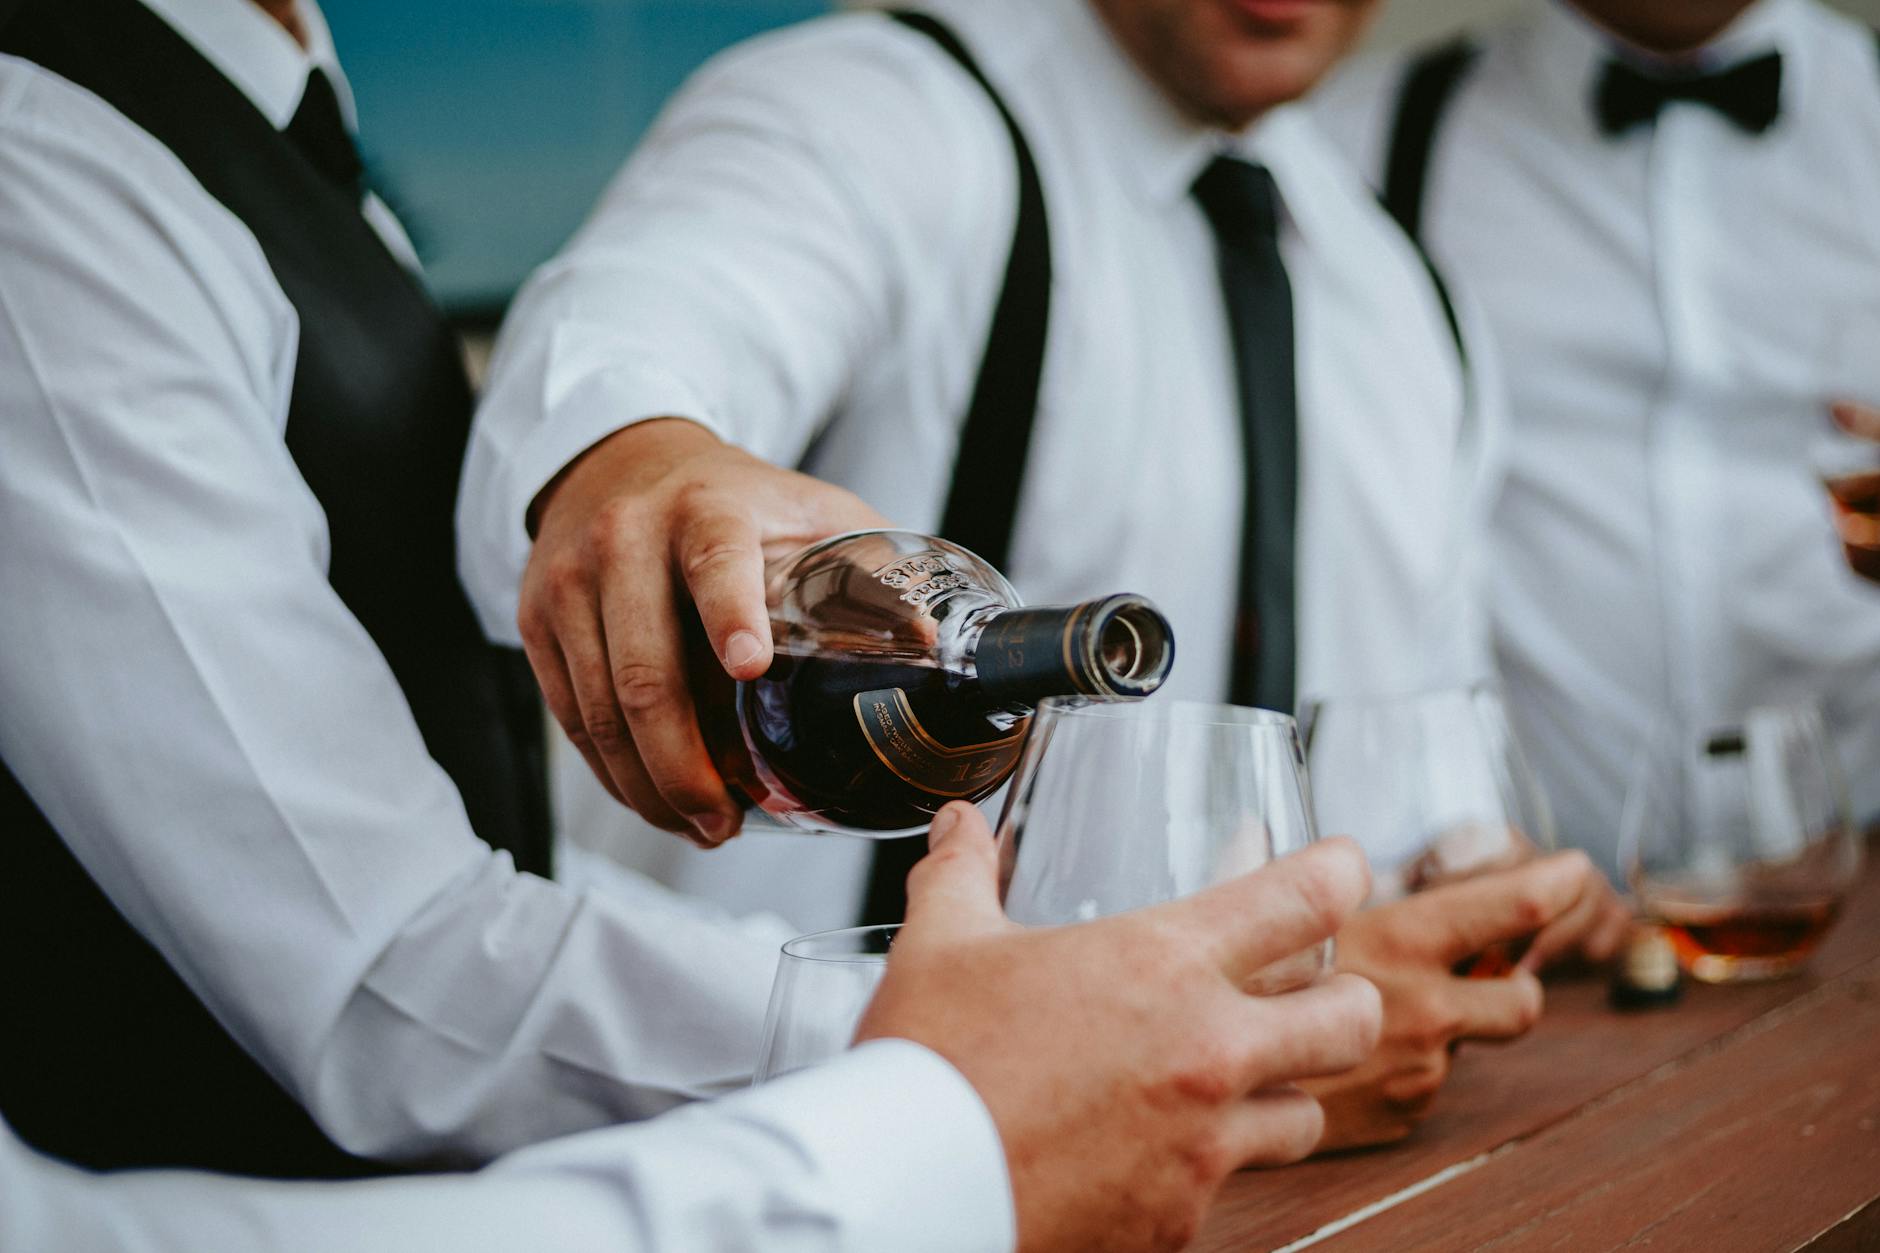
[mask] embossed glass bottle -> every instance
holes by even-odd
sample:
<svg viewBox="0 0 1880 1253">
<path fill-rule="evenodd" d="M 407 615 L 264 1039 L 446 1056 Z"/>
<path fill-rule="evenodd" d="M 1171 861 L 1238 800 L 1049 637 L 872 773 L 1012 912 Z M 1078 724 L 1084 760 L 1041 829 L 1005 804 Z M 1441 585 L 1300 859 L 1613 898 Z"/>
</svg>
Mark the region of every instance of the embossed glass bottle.
<svg viewBox="0 0 1880 1253">
<path fill-rule="evenodd" d="M 771 564 L 766 580 L 776 658 L 763 678 L 734 685 L 707 656 L 693 666 L 702 729 L 719 771 L 736 794 L 780 822 L 801 828 L 881 837 L 916 833 L 950 799 L 980 800 L 998 788 L 1013 770 L 1032 708 L 1048 695 L 1119 701 L 1147 696 L 1162 684 L 1174 657 L 1168 621 L 1141 596 L 1117 595 L 1069 606 L 1025 608 L 1000 573 L 962 547 L 914 532 L 875 529 L 830 538 Z"/>
</svg>

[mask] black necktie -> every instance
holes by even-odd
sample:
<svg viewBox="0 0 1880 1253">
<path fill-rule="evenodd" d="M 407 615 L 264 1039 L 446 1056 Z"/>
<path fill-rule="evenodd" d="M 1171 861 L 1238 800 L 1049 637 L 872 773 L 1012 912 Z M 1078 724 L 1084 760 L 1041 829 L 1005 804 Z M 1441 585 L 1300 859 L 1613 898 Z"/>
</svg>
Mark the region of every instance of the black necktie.
<svg viewBox="0 0 1880 1253">
<path fill-rule="evenodd" d="M 1776 119 L 1779 112 L 1783 62 L 1780 53 L 1774 52 L 1715 73 L 1649 76 L 1616 59 L 1605 64 L 1594 99 L 1596 117 L 1603 133 L 1617 136 L 1636 126 L 1653 123 L 1666 103 L 1682 101 L 1711 107 L 1751 134 L 1762 134 Z"/>
<path fill-rule="evenodd" d="M 1219 273 L 1232 336 L 1242 421 L 1245 486 L 1236 625 L 1229 698 L 1233 703 L 1290 711 L 1294 704 L 1294 535 L 1297 500 L 1297 429 L 1292 291 L 1278 245 L 1280 199 L 1272 175 L 1262 166 L 1226 157 L 1216 159 L 1194 184 L 1193 193 L 1216 232 Z"/>
<path fill-rule="evenodd" d="M 310 71 L 300 105 L 282 134 L 296 145 L 309 162 L 355 204 L 363 200 L 365 191 L 364 169 L 355 142 L 345 123 L 334 88 L 322 70 L 315 68 Z"/>
</svg>

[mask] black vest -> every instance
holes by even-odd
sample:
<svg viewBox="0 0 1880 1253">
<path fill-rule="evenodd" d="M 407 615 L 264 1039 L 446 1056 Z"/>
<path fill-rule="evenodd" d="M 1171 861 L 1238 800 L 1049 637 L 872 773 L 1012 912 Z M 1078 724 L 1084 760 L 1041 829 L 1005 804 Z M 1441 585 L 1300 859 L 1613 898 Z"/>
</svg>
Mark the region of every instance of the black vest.
<svg viewBox="0 0 1880 1253">
<path fill-rule="evenodd" d="M 534 686 L 520 656 L 486 642 L 455 574 L 453 507 L 472 404 L 455 339 L 416 281 L 390 254 L 347 197 L 326 181 L 214 66 L 136 0 L 0 0 L 0 51 L 32 61 L 97 95 L 174 153 L 209 193 L 249 227 L 299 318 L 301 331 L 285 442 L 330 523 L 331 584 L 386 657 L 413 711 L 429 751 L 457 783 L 476 832 L 527 868 L 547 873 L 550 834 L 541 720 Z M 0 761 L 0 835 L 8 866 L 0 880 L 0 984 L 8 993 L 0 1044 L 0 1110 L 25 1140 L 93 1168 L 174 1164 L 280 1176 L 359 1174 L 368 1167 L 336 1150 L 302 1110 L 226 1034 L 157 953 L 118 914 Z M 163 839 L 157 829 L 130 838 Z"/>
</svg>

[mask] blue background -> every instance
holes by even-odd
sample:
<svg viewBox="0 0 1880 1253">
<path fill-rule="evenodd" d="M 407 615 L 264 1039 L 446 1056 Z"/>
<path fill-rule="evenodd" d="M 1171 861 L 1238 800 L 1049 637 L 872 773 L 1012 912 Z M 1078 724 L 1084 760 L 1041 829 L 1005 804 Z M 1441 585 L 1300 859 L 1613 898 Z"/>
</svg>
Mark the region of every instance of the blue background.
<svg viewBox="0 0 1880 1253">
<path fill-rule="evenodd" d="M 499 309 L 528 271 L 566 239 L 673 89 L 711 53 L 758 31 L 824 12 L 827 0 L 324 0 L 322 6 L 359 104 L 362 146 L 376 186 L 410 229 L 439 300 L 456 311 L 479 312 Z"/>
</svg>

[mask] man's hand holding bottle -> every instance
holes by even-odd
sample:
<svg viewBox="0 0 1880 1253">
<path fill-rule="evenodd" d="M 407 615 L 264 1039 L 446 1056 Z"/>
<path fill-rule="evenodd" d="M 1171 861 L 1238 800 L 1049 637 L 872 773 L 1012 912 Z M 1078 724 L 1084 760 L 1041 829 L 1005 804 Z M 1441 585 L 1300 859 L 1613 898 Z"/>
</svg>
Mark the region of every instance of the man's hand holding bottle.
<svg viewBox="0 0 1880 1253">
<path fill-rule="evenodd" d="M 772 648 L 763 577 L 765 560 L 845 530 L 885 525 L 885 520 L 853 494 L 800 473 L 781 469 L 721 440 L 695 422 L 676 418 L 643 422 L 616 432 L 584 453 L 543 490 L 532 509 L 533 549 L 523 577 L 518 624 L 529 660 L 553 716 L 607 790 L 650 822 L 712 848 L 738 833 L 744 813 L 728 792 L 705 747 L 686 677 L 684 628 L 687 599 L 695 606 L 712 650 L 732 679 L 753 680 L 770 668 Z"/>
</svg>

